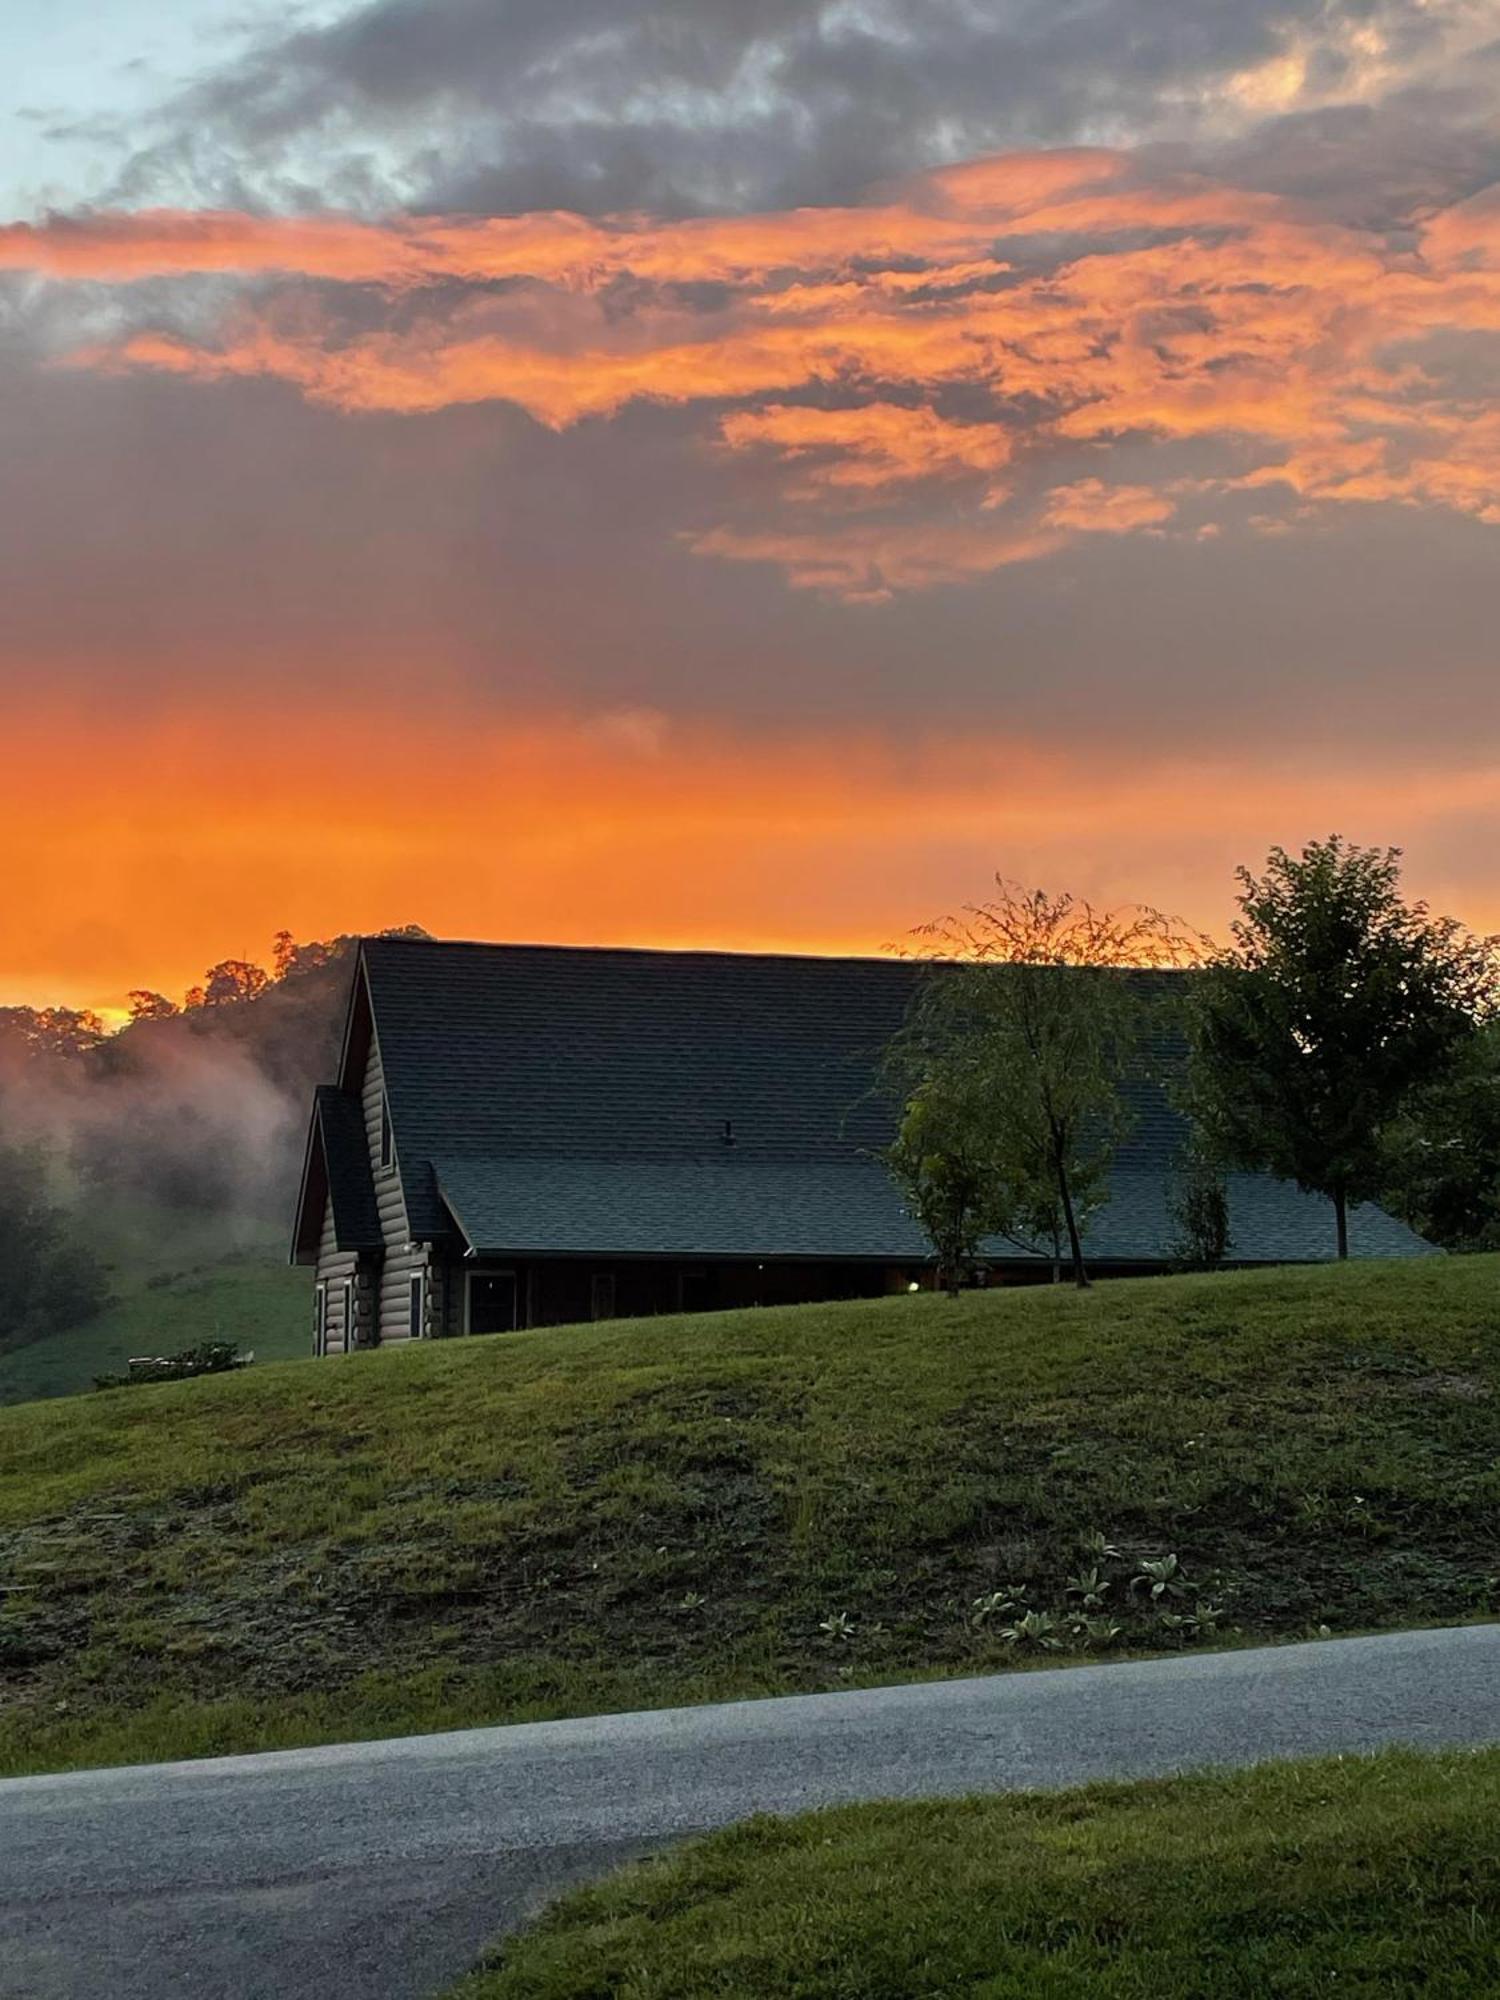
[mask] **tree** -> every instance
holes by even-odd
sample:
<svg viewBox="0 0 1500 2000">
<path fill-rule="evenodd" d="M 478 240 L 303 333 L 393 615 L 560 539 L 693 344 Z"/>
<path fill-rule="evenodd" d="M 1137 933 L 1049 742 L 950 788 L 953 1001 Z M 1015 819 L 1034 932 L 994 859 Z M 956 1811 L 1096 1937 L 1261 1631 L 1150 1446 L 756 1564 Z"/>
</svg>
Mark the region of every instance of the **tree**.
<svg viewBox="0 0 1500 2000">
<path fill-rule="evenodd" d="M 127 996 L 130 1019 L 132 1023 L 173 1018 L 179 1011 L 177 1006 L 169 997 L 150 989 L 132 989 Z"/>
<path fill-rule="evenodd" d="M 1433 918 L 1423 902 L 1407 904 L 1400 893 L 1400 849 L 1361 849 L 1336 836 L 1307 844 L 1298 857 L 1273 848 L 1260 878 L 1242 868 L 1233 941 L 1203 971 L 1194 998 L 1190 1095 L 1195 1115 L 1221 1159 L 1249 1169 L 1269 1171 L 1327 1197 L 1334 1204 L 1337 1255 L 1348 1256 L 1348 1205 L 1380 1194 L 1386 1176 L 1388 1135 L 1419 1092 L 1448 1076 L 1496 998 L 1493 941 L 1474 937 L 1452 918 Z"/>
<path fill-rule="evenodd" d="M 23 1006 L 0 1007 L 0 1042 L 18 1050 L 23 1058 L 72 1060 L 92 1055 L 106 1038 L 105 1024 L 93 1010 L 56 1007 L 39 1009 Z"/>
<path fill-rule="evenodd" d="M 1082 1240 L 1089 1215 L 1107 1199 L 1109 1167 L 1129 1119 L 1120 1086 L 1138 1059 L 1150 991 L 1126 969 L 1191 964 L 1200 954 L 1201 941 L 1161 913 L 1142 907 L 1103 911 L 1065 894 L 1027 893 L 997 877 L 997 897 L 926 926 L 918 935 L 933 968 L 892 1051 L 892 1070 L 907 1086 L 907 1120 L 927 1097 L 949 1109 L 945 1130 L 958 1133 L 950 1173 L 956 1177 L 963 1162 L 983 1174 L 987 1191 L 977 1205 L 991 1233 L 1061 1261 L 1064 1250 L 1076 1284 L 1088 1285 Z"/>
<path fill-rule="evenodd" d="M 248 961 L 230 959 L 218 963 L 207 971 L 202 991 L 202 1005 L 208 1007 L 231 1005 L 258 998 L 266 989 L 269 983 L 268 976 L 260 966 Z"/>
<path fill-rule="evenodd" d="M 1389 1166 L 1381 1202 L 1431 1241 L 1453 1250 L 1500 1250 L 1500 1021 L 1490 1021 L 1466 1041 L 1451 1071 L 1440 1081 L 1417 1092 L 1388 1137 Z"/>
<path fill-rule="evenodd" d="M 1175 1172 L 1169 1206 L 1178 1233 L 1172 1247 L 1175 1263 L 1186 1270 L 1217 1270 L 1232 1245 L 1227 1187 L 1220 1164 L 1195 1133 L 1186 1147 Z"/>
<path fill-rule="evenodd" d="M 0 1146 L 0 1352 L 68 1327 L 102 1309 L 106 1290 L 102 1268 L 74 1234 L 68 1216 L 49 1199 L 44 1155 L 36 1146 Z"/>
<path fill-rule="evenodd" d="M 913 1215 L 932 1244 L 937 1257 L 939 1282 L 955 1297 L 976 1264 L 982 1240 L 993 1231 L 995 1168 L 987 1152 L 989 1133 L 982 1106 L 967 1100 L 952 1076 L 934 1072 L 917 1085 L 906 1105 L 898 1134 L 884 1158 Z"/>
<path fill-rule="evenodd" d="M 357 940 L 343 935 L 332 940 L 299 942 L 290 931 L 283 929 L 275 934 L 273 941 L 273 981 L 280 982 L 317 972 L 349 949 Z"/>
</svg>

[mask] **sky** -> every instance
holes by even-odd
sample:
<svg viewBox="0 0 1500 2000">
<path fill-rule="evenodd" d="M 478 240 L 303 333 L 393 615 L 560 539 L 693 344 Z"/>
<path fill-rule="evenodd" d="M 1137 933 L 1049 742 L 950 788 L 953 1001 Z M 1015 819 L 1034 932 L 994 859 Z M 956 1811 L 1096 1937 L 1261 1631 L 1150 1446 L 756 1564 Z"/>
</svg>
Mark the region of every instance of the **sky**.
<svg viewBox="0 0 1500 2000">
<path fill-rule="evenodd" d="M 330 0 L 307 6 L 9 0 L 0 33 L 0 690 L 8 754 L 1 794 L 0 1001 L 118 1007 L 132 986 L 179 990 L 222 956 L 266 956 L 275 929 L 311 937 L 416 922 L 441 935 L 876 952 L 1004 876 L 1109 901 L 1145 900 L 1222 934 L 1239 865 L 1328 832 L 1405 849 L 1409 888 L 1479 927 L 1500 927 L 1500 641 L 1500 0 L 498 0 Z"/>
</svg>

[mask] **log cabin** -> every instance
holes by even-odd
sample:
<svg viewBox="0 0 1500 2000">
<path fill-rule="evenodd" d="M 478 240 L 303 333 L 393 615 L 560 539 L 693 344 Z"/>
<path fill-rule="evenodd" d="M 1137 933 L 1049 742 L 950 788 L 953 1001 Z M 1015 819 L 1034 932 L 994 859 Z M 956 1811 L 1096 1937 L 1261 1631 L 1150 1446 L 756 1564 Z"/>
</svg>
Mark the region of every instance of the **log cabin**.
<svg viewBox="0 0 1500 2000">
<path fill-rule="evenodd" d="M 327 1355 L 373 1345 L 654 1313 L 878 1295 L 932 1282 L 931 1251 L 877 1155 L 893 1135 L 897 1110 L 881 1084 L 881 1053 L 904 1020 L 922 966 L 903 960 L 491 944 L 382 937 L 363 940 L 354 959 L 338 1077 L 314 1093 L 291 1256 L 315 1270 L 313 1349 Z M 1085 1245 L 1100 1276 L 1163 1271 L 1174 1255 L 1173 1176 L 1185 1132 L 1161 1086 L 1132 1084 L 1132 1122 Z M 1324 1261 L 1333 1254 L 1333 1214 L 1327 1201 L 1262 1174 L 1229 1177 L 1232 1264 Z M 1360 1257 L 1433 1254 L 1406 1226 L 1368 1204 L 1351 1213 L 1351 1251 Z M 1050 1278 L 1051 1260 L 994 1242 L 986 1266 L 996 1283 Z"/>
</svg>

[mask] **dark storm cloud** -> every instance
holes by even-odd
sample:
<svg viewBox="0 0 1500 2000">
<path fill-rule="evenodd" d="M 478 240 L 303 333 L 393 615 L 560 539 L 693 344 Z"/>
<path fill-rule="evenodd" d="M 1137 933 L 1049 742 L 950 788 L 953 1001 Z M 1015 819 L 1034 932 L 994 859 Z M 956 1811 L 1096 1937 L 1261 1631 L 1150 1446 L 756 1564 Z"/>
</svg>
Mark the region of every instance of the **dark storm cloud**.
<svg viewBox="0 0 1500 2000">
<path fill-rule="evenodd" d="M 158 139 L 139 151 L 119 184 L 124 201 L 192 199 L 227 204 L 406 206 L 498 212 L 557 206 L 592 214 L 637 206 L 665 214 L 845 200 L 884 177 L 1005 147 L 1195 135 L 1225 120 L 1361 95 L 1477 37 L 1484 0 L 1128 0 L 566 0 L 376 0 L 331 25 L 264 41 L 249 56 L 202 80 L 164 112 Z"/>
</svg>

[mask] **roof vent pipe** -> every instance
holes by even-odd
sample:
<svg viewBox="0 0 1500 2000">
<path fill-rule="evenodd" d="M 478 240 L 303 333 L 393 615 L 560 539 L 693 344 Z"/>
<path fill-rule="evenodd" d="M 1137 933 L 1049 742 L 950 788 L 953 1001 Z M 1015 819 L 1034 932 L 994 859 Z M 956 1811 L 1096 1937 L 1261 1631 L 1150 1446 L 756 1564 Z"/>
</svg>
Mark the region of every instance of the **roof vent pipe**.
<svg viewBox="0 0 1500 2000">
<path fill-rule="evenodd" d="M 732 1146 L 736 1143 L 734 1130 L 733 1121 L 727 1118 L 723 1121 L 722 1132 L 722 1140 L 725 1145 Z"/>
</svg>

